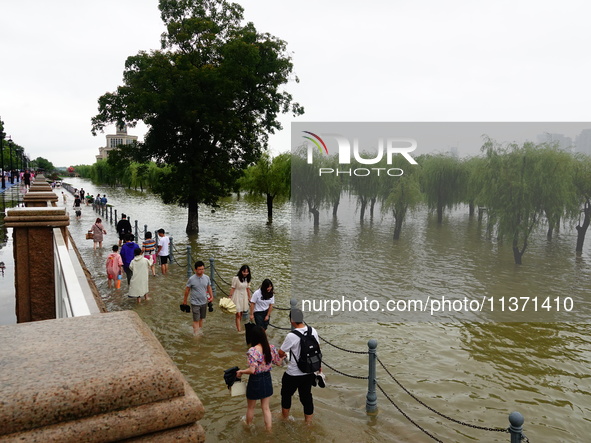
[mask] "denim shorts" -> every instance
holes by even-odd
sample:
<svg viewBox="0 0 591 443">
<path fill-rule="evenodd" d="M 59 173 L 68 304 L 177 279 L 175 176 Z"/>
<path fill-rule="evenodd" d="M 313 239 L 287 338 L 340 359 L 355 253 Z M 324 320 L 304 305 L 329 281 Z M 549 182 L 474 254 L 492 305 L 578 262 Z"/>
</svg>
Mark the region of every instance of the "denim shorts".
<svg viewBox="0 0 591 443">
<path fill-rule="evenodd" d="M 249 377 L 246 391 L 246 395 L 247 399 L 252 400 L 257 400 L 266 398 L 272 396 L 273 392 L 272 380 L 271 376 L 270 371 L 257 374 L 251 374 Z"/>
</svg>

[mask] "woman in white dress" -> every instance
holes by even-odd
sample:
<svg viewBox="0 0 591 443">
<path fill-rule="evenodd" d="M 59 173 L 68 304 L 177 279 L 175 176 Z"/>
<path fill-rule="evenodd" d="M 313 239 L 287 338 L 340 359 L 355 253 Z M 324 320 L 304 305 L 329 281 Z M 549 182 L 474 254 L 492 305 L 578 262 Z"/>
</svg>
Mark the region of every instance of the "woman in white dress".
<svg viewBox="0 0 591 443">
<path fill-rule="evenodd" d="M 236 276 L 233 277 L 230 292 L 230 297 L 236 305 L 236 313 L 235 320 L 236 328 L 239 333 L 241 332 L 241 324 L 243 312 L 248 311 L 249 307 L 249 302 L 251 294 L 250 287 L 251 275 L 249 265 L 243 265 L 238 272 Z"/>
<path fill-rule="evenodd" d="M 142 251 L 139 247 L 134 250 L 134 258 L 130 263 L 129 267 L 132 272 L 129 288 L 128 297 L 137 299 L 138 303 L 141 301 L 141 297 L 144 296 L 146 300 L 150 299 L 148 295 L 149 291 L 149 277 L 151 266 L 153 263 L 152 258 L 147 259 L 142 255 Z"/>
</svg>

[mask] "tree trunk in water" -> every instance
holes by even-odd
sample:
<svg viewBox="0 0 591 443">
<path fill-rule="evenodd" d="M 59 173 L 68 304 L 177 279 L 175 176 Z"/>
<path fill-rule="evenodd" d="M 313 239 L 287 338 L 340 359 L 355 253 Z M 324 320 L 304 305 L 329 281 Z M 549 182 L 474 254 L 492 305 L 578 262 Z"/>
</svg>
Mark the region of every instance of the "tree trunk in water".
<svg viewBox="0 0 591 443">
<path fill-rule="evenodd" d="M 522 258 L 523 252 L 520 252 L 518 247 L 514 246 L 513 247 L 514 260 L 515 264 L 521 265 L 522 263 Z"/>
<path fill-rule="evenodd" d="M 523 247 L 521 251 L 519 250 L 518 239 L 518 235 L 517 233 L 514 237 L 512 244 L 512 249 L 513 251 L 515 264 L 521 265 L 522 263 L 522 257 L 526 249 L 528 244 L 527 239 L 528 238 L 524 239 Z"/>
<path fill-rule="evenodd" d="M 268 219 L 268 223 L 272 223 L 273 215 L 273 204 L 274 196 L 270 195 L 272 194 L 267 194 L 267 205 Z"/>
<path fill-rule="evenodd" d="M 437 221 L 440 225 L 442 223 L 443 215 L 443 205 L 442 205 L 438 203 L 437 208 Z"/>
<path fill-rule="evenodd" d="M 340 203 L 340 199 L 336 199 L 333 203 L 333 207 L 332 214 L 333 218 L 336 218 L 337 216 L 338 208 Z"/>
<path fill-rule="evenodd" d="M 586 204 L 584 211 L 585 214 L 582 226 L 576 226 L 577 231 L 577 235 L 576 252 L 582 253 L 586 232 L 591 221 L 591 208 L 589 204 Z"/>
<path fill-rule="evenodd" d="M 198 215 L 198 205 L 195 201 L 190 201 L 188 205 L 188 220 L 186 230 L 186 234 L 196 234 L 199 232 Z"/>
<path fill-rule="evenodd" d="M 367 204 L 365 201 L 363 201 L 361 202 L 360 215 L 360 220 L 363 221 Z"/>
<path fill-rule="evenodd" d="M 473 217 L 475 213 L 475 206 L 473 201 L 472 200 L 469 204 L 469 217 Z"/>
<path fill-rule="evenodd" d="M 402 219 L 398 218 L 396 218 L 395 221 L 394 233 L 393 238 L 395 240 L 399 240 L 401 232 L 403 221 Z"/>
<path fill-rule="evenodd" d="M 374 209 L 377 198 L 372 198 L 370 201 L 370 219 L 373 219 L 374 215 Z"/>
<path fill-rule="evenodd" d="M 549 223 L 547 234 L 547 240 L 552 240 L 553 233 L 554 229 L 554 223 L 550 222 Z"/>
<path fill-rule="evenodd" d="M 319 226 L 319 210 L 315 208 L 309 208 L 309 212 L 313 214 L 314 226 Z"/>
</svg>

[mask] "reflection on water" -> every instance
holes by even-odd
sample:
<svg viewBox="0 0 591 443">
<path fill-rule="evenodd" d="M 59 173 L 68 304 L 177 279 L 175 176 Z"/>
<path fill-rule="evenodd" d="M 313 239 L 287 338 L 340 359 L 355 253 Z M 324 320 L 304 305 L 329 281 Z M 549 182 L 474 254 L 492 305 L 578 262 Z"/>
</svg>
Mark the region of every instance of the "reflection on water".
<svg viewBox="0 0 591 443">
<path fill-rule="evenodd" d="M 379 416 L 367 417 L 364 411 L 367 381 L 339 375 L 326 368 L 327 389 L 315 389 L 315 424 L 309 428 L 303 425 L 301 407 L 296 400 L 291 413 L 299 420 L 285 424 L 278 419 L 281 367 L 273 370 L 275 394 L 270 404 L 275 415 L 272 435 L 265 435 L 260 409 L 256 410 L 254 429 L 245 429 L 239 419 L 246 411 L 246 401 L 229 396 L 222 379 L 223 370 L 236 365 L 245 367 L 245 336 L 235 333 L 233 317 L 217 310 L 207 315 L 204 337 L 194 339 L 189 316 L 179 310 L 186 279 L 186 246 L 192 246 L 193 260 L 214 258 L 221 275 L 228 283 L 243 262 L 251 266 L 255 288 L 265 278 L 272 278 L 277 291 L 277 306 L 286 307 L 292 294 L 300 299 L 313 296 L 328 297 L 336 293 L 334 280 L 348 282 L 352 289 L 379 297 L 385 285 L 404 297 L 420 294 L 500 295 L 590 293 L 589 242 L 581 258 L 575 258 L 573 232 L 565 229 L 550 243 L 536 239 L 524 257 L 524 266 L 516 267 L 506 246 L 483 240 L 483 228 L 460 210 L 451 214 L 441 227 L 423 212 L 410 216 L 399 242 L 392 242 L 390 220 L 379 216 L 360 225 L 357 216 L 341 216 L 335 221 L 326 213 L 316 233 L 305 217 L 292 227 L 289 203 L 276 208 L 274 224 L 266 225 L 266 205 L 229 198 L 213 214 L 207 207 L 200 207 L 200 234 L 189 238 L 185 233 L 186 209 L 162 204 L 156 197 L 127 190 L 97 187 L 77 178 L 70 183 L 93 193 L 107 193 L 110 203 L 152 231 L 162 227 L 174 238 L 177 260 L 166 277 L 159 274 L 150 280 L 152 300 L 139 305 L 127 299 L 125 282 L 121 290 L 107 289 L 104 267 L 110 244 L 117 242 L 113 227 L 108 225 L 104 251 L 97 251 L 82 237 L 97 215 L 85 206 L 81 222 L 71 218 L 71 232 L 110 310 L 134 309 L 147 323 L 203 401 L 207 412 L 202 422 L 209 441 L 390 441 L 415 442 L 432 441 L 404 418 L 382 395 L 378 393 Z M 366 350 L 369 338 L 378 339 L 378 356 L 398 380 L 430 406 L 457 419 L 487 427 L 508 427 L 507 414 L 516 409 L 525 416 L 525 432 L 531 441 L 586 441 L 591 430 L 591 395 L 590 391 L 591 329 L 586 319 L 579 323 L 503 323 L 503 316 L 495 323 L 437 322 L 394 322 L 382 314 L 368 322 L 335 321 L 317 312 L 306 317 L 328 341 L 353 350 Z M 447 422 L 413 401 L 378 366 L 378 382 L 412 419 L 443 441 L 508 442 L 508 434 L 475 430 Z M 348 375 L 367 376 L 367 356 L 346 353 L 324 343 L 325 362 Z M 285 311 L 275 311 L 271 323 L 288 328 Z M 286 331 L 269 328 L 270 342 L 280 345 Z M 290 253 L 311 245 L 305 256 L 293 257 Z M 221 282 L 218 297 L 229 291 L 229 284 Z M 367 253 L 367 244 L 374 248 L 374 254 Z"/>
</svg>

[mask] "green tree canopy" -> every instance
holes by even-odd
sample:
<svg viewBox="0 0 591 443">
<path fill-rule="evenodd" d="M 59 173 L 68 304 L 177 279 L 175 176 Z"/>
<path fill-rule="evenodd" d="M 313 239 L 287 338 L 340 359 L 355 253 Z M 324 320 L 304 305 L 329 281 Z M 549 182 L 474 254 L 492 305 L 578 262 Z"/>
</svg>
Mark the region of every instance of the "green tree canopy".
<svg viewBox="0 0 591 443">
<path fill-rule="evenodd" d="M 218 200 L 229 193 L 245 167 L 256 162 L 267 147 L 268 135 L 281 127 L 277 117 L 279 113 L 292 112 L 297 116 L 304 111 L 282 87 L 291 79 L 293 66 L 284 41 L 266 33 L 259 33 L 252 23 L 243 24 L 243 7 L 223 0 L 160 0 L 159 7 L 166 30 L 162 37 L 162 50 L 139 53 L 126 59 L 123 84 L 114 93 L 107 93 L 99 98 L 99 112 L 92 120 L 92 132 L 102 131 L 107 124 L 134 125 L 141 120 L 149 127 L 142 145 L 121 148 L 136 161 L 143 163 L 150 160 L 170 166 L 170 173 L 162 175 L 153 188 L 165 201 L 186 205 L 189 211 L 186 232 L 198 233 L 198 204 L 216 205 Z"/>
<path fill-rule="evenodd" d="M 36 169 L 42 169 L 47 172 L 50 173 L 54 171 L 55 169 L 54 165 L 48 160 L 42 157 L 37 157 L 37 158 L 33 160 L 30 162 L 31 168 Z"/>
</svg>

